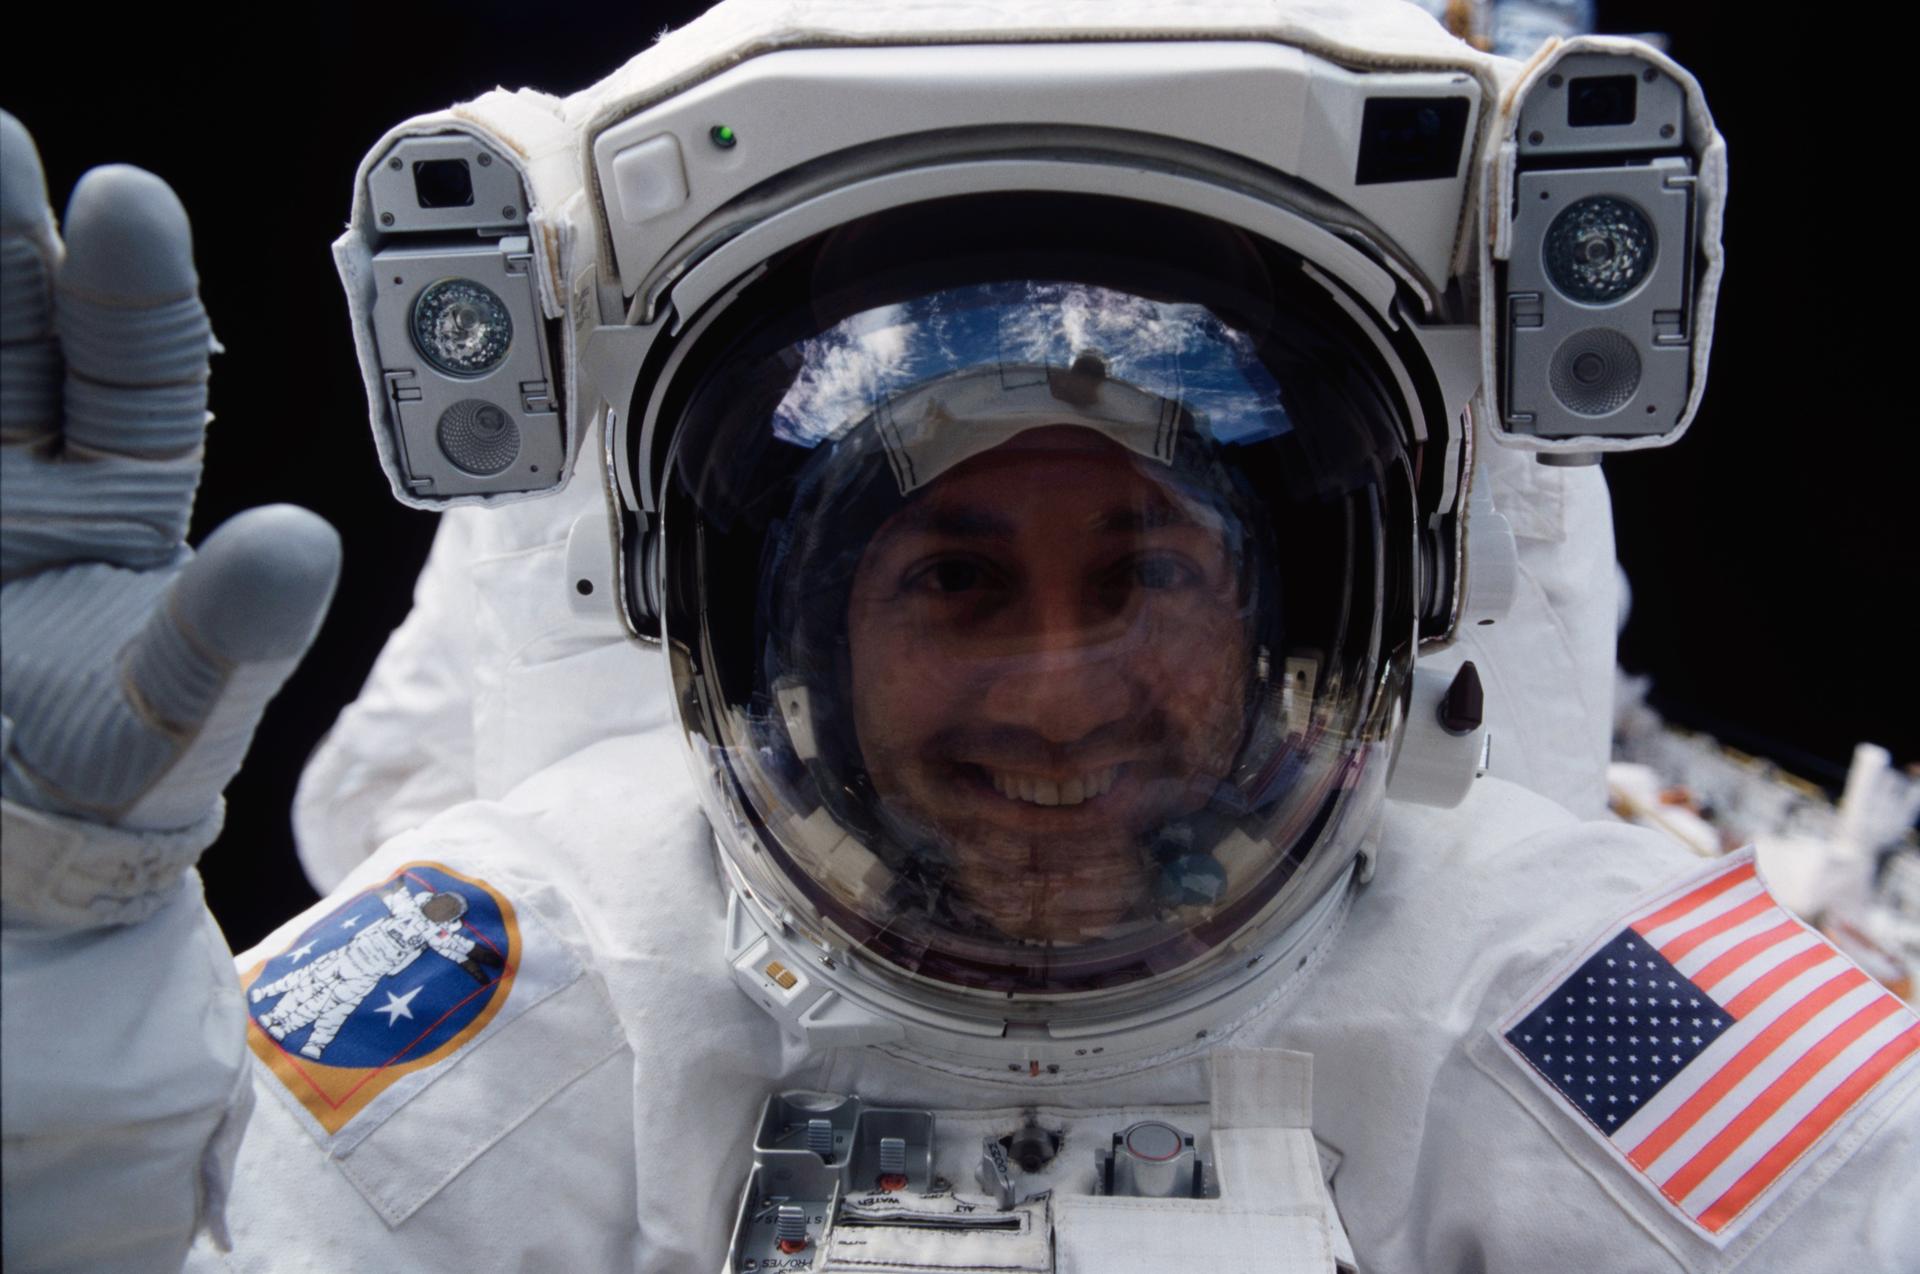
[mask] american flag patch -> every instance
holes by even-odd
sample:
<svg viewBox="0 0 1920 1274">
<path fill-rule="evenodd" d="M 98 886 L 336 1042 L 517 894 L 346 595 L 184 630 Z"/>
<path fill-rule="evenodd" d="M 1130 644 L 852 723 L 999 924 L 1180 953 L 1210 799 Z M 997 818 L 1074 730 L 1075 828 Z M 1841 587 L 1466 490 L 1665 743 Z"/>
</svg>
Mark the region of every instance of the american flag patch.
<svg viewBox="0 0 1920 1274">
<path fill-rule="evenodd" d="M 1724 1246 L 1839 1131 L 1851 1112 L 1920 1050 L 1920 1018 L 1768 895 L 1748 850 L 1728 857 L 1633 912 L 1551 977 L 1494 1031 L 1508 1050 L 1674 1213 L 1716 1246 Z"/>
</svg>

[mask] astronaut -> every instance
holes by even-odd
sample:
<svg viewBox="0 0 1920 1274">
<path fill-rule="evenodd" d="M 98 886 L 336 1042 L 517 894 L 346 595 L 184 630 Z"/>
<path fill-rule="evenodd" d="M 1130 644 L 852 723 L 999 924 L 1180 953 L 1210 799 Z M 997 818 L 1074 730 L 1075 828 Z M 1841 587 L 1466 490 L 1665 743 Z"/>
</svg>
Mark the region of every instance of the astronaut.
<svg viewBox="0 0 1920 1274">
<path fill-rule="evenodd" d="M 432 812 L 400 782 L 366 789 L 399 834 L 308 855 L 340 878 L 334 896 L 238 958 L 252 970 L 348 900 L 425 861 L 499 898 L 513 977 L 424 1054 L 346 1089 L 320 1087 L 249 1014 L 190 870 L 261 709 L 310 638 L 338 568 L 327 531 L 290 509 L 235 520 L 188 558 L 179 541 L 197 467 L 207 341 L 176 202 L 145 174 L 107 170 L 76 190 L 58 247 L 25 135 L 6 122 L 6 1252 L 24 1268 L 504 1266 L 579 1268 L 1050 1269 L 1891 1268 L 1919 1239 L 1908 1211 L 1878 1206 L 1920 1149 L 1920 1023 L 1771 901 L 1743 858 L 1703 866 L 1631 827 L 1581 823 L 1537 791 L 1486 777 L 1486 675 L 1437 651 L 1512 611 L 1525 649 L 1611 587 L 1606 552 L 1548 532 L 1578 482 L 1535 462 L 1672 437 L 1697 401 L 1718 266 L 1719 141 L 1686 73 L 1640 45 L 1571 44 L 1522 69 L 1457 46 L 1411 9 L 1105 4 L 1099 13 L 725 5 L 574 100 L 504 93 L 399 127 L 367 157 L 340 256 L 386 471 L 402 498 L 483 518 L 562 479 L 583 516 L 560 541 L 546 512 L 496 534 L 555 575 L 515 622 L 559 608 L 571 687 L 495 724 L 522 746 L 432 789 L 475 795 Z M 1671 108 L 1671 154 L 1574 172 L 1518 160 L 1530 101 L 1585 82 L 1580 128 L 1623 128 L 1623 93 Z M 416 957 L 450 921 L 438 895 L 390 900 L 396 950 L 352 958 L 364 975 Z M 606 635 L 608 610 L 665 655 L 668 712 L 628 689 L 647 653 Z M 1583 335 L 1579 315 L 1646 302 L 1646 347 Z M 1230 139 L 1218 132 L 1274 89 L 1285 103 Z M 1142 116 L 1160 76 L 1193 112 Z M 320 978 L 280 1026 L 322 1021 Z M 1520 214 L 1571 195 L 1570 220 Z M 1558 401 L 1581 429 L 1546 437 Z"/>
<path fill-rule="evenodd" d="M 459 933 L 459 921 L 468 908 L 465 898 L 454 892 L 411 894 L 403 885 L 378 895 L 390 914 L 354 934 L 347 944 L 325 954 L 273 981 L 250 989 L 249 1001 L 256 1006 L 273 997 L 284 997 L 270 1010 L 257 1014 L 257 1020 L 276 1041 L 311 1025 L 312 1029 L 299 1053 L 317 1061 L 351 1015 L 383 979 L 400 974 L 428 950 L 465 969 L 483 984 L 487 976 L 475 960 L 477 943 Z"/>
</svg>

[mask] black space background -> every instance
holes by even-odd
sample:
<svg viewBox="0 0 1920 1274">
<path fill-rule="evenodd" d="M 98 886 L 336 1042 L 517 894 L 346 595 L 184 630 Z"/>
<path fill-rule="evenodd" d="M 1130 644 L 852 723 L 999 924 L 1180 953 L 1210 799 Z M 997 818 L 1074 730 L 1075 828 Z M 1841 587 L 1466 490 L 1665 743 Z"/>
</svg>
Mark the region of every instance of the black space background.
<svg viewBox="0 0 1920 1274">
<path fill-rule="evenodd" d="M 1917 130 L 1910 96 L 1867 88 L 1886 74 L 1818 50 L 1819 30 L 1770 28 L 1749 8 L 1601 3 L 1603 30 L 1669 32 L 1673 54 L 1700 77 L 1730 148 L 1729 270 L 1719 309 L 1711 387 L 1690 435 L 1676 448 L 1609 460 L 1620 555 L 1633 581 L 1636 608 L 1621 651 L 1627 667 L 1653 674 L 1657 703 L 1671 716 L 1835 786 L 1857 739 L 1883 742 L 1901 763 L 1920 761 L 1920 699 L 1913 682 L 1915 580 L 1920 578 L 1920 519 L 1915 516 L 1916 412 L 1906 398 L 1915 360 L 1907 321 L 1914 250 L 1905 156 Z M 601 77 L 701 5 L 533 6 L 472 0 L 408 5 L 238 11 L 221 17 L 160 6 L 110 20 L 79 10 L 57 40 L 14 33 L 0 99 L 39 138 L 57 207 L 84 168 L 111 160 L 137 163 L 170 179 L 193 214 L 204 292 L 226 354 L 216 361 L 208 467 L 194 518 L 194 540 L 245 506 L 287 500 L 317 510 L 343 531 L 347 563 L 338 598 L 314 651 L 267 715 L 246 768 L 229 793 L 228 831 L 201 865 L 216 912 L 241 950 L 311 898 L 293 858 L 287 812 L 301 766 L 405 611 L 435 520 L 392 503 L 375 461 L 343 301 L 327 248 L 343 224 L 356 162 L 390 124 L 503 84 L 568 93 Z"/>
</svg>

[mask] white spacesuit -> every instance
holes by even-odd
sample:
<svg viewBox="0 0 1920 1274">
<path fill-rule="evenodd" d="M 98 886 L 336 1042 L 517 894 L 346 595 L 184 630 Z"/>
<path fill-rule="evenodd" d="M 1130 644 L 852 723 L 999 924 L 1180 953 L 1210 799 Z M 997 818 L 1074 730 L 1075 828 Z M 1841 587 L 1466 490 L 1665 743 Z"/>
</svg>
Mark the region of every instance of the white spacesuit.
<svg viewBox="0 0 1920 1274">
<path fill-rule="evenodd" d="M 77 530 L 61 517 L 84 465 L 122 457 L 176 499 L 201 350 L 175 209 L 139 178 L 112 174 L 75 195 L 65 264 L 17 176 L 7 190 L 8 365 L 34 371 L 55 330 L 78 379 L 6 401 L 6 1254 L 20 1268 L 437 1268 L 948 1270 L 1896 1269 L 1920 1234 L 1887 1200 L 1920 1154 L 1920 1022 L 1769 900 L 1744 857 L 1702 865 L 1635 829 L 1590 823 L 1486 769 L 1487 720 L 1519 734 L 1514 777 L 1594 813 L 1613 599 L 1598 473 L 1534 462 L 1671 439 L 1697 404 L 1718 273 L 1719 141 L 1686 73 L 1639 45 L 1576 43 L 1520 68 L 1458 47 L 1414 10 L 1268 5 L 830 6 L 729 4 L 573 100 L 505 93 L 400 127 L 369 155 L 340 255 L 388 476 L 409 503 L 501 505 L 573 473 L 559 500 L 451 514 L 407 628 L 307 779 L 302 858 L 332 894 L 229 964 L 189 866 L 261 707 L 311 635 L 335 566 L 324 534 L 284 510 L 222 532 L 186 567 L 147 511 Z M 1623 165 L 1524 160 L 1642 122 L 1673 143 Z M 1568 329 L 1556 295 L 1646 310 L 1648 345 Z M 471 654 L 434 666 L 420 651 L 473 614 Z M 614 630 L 611 615 L 665 646 L 668 683 Z"/>
</svg>

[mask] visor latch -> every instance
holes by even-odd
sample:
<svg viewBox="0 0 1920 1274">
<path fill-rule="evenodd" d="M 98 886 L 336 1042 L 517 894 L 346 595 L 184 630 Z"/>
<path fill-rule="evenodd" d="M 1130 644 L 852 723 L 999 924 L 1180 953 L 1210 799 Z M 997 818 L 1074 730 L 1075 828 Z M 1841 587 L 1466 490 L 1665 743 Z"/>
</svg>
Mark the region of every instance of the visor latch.
<svg viewBox="0 0 1920 1274">
<path fill-rule="evenodd" d="M 1484 690 L 1474 662 L 1470 660 L 1462 663 L 1438 707 L 1438 718 L 1442 727 L 1448 734 L 1458 737 L 1470 734 L 1482 725 L 1484 717 Z"/>
</svg>

